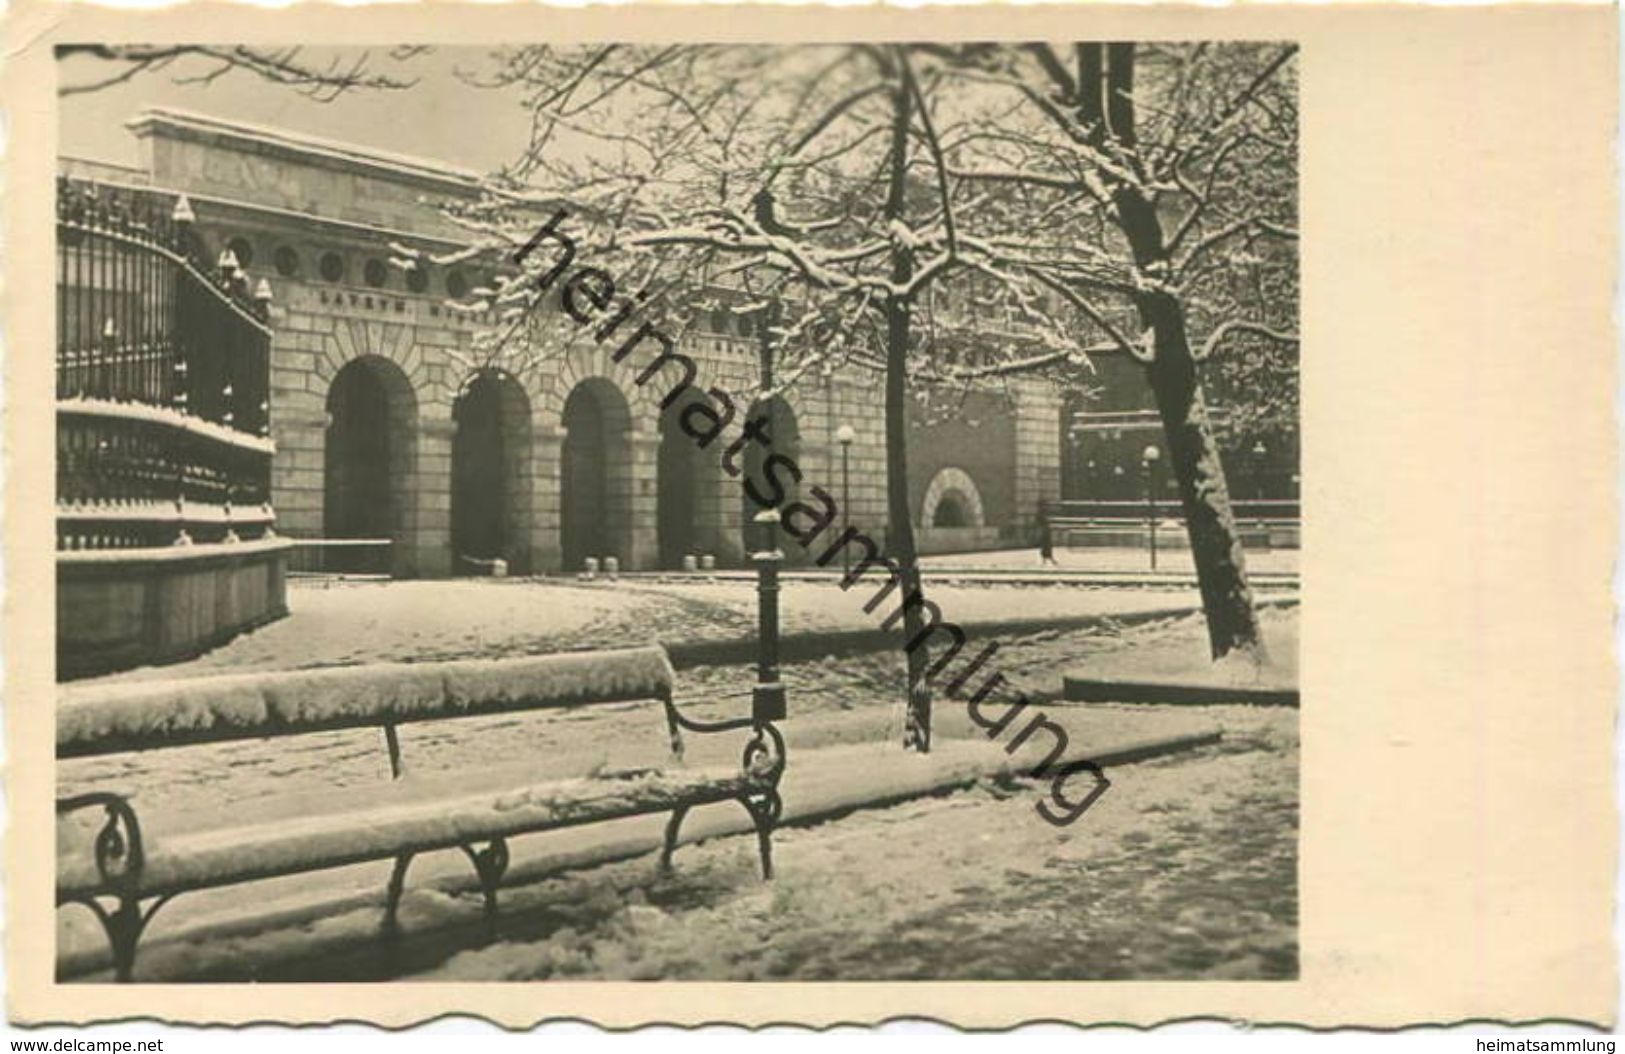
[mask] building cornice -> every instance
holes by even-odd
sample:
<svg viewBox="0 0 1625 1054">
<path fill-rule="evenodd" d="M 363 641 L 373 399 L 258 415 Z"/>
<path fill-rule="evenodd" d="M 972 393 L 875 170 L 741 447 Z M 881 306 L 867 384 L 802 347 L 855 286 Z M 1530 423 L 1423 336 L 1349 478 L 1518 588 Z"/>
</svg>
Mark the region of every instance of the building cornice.
<svg viewBox="0 0 1625 1054">
<path fill-rule="evenodd" d="M 90 178 L 93 183 L 113 188 L 178 197 L 184 196 L 195 205 L 202 204 L 228 212 L 234 211 L 274 218 L 294 229 L 313 226 L 350 236 L 364 236 L 370 239 L 404 244 L 427 243 L 451 249 L 467 249 L 471 243 L 449 237 L 314 214 L 291 208 L 266 204 L 235 198 L 229 198 L 153 183 L 100 178 Z M 72 163 L 100 164 L 82 158 L 63 158 Z M 144 170 L 128 171 L 132 177 L 147 176 Z M 69 173 L 63 173 L 71 179 L 82 178 Z"/>
<path fill-rule="evenodd" d="M 272 155 L 317 167 L 350 171 L 382 179 L 468 194 L 478 191 L 480 174 L 447 163 L 354 145 L 282 129 L 230 120 L 171 107 L 148 107 L 125 124 L 139 138 L 162 134 L 170 137 L 219 145 L 247 152 Z"/>
</svg>

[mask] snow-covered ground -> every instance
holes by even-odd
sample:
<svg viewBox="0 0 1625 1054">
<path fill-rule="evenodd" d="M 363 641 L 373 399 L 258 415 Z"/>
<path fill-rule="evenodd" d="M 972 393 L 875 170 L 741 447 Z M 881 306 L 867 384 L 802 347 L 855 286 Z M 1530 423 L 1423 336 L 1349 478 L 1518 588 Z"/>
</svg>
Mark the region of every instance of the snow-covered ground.
<svg viewBox="0 0 1625 1054">
<path fill-rule="evenodd" d="M 503 945 L 463 952 L 480 934 L 441 934 L 385 956 L 375 942 L 376 906 L 354 909 L 261 940 L 297 950 L 327 932 L 348 952 L 328 966 L 298 965 L 287 975 L 517 977 L 1290 976 L 1295 967 L 1296 711 L 1237 707 L 1080 706 L 1053 702 L 1044 707 L 1077 743 L 1093 744 L 1221 725 L 1225 743 L 1196 754 L 1114 771 L 1112 789 L 1076 826 L 1057 830 L 1034 812 L 1038 788 L 986 787 L 779 835 L 779 880 L 760 885 L 749 839 L 730 838 L 682 851 L 677 876 L 653 881 L 647 858 L 510 890 Z M 65 762 L 58 767 L 62 793 L 132 787 L 151 836 L 315 810 L 333 784 L 361 789 L 388 779 L 383 745 L 377 733 L 363 730 Z M 522 771 L 531 780 L 656 762 L 666 745 L 658 706 L 635 703 L 412 726 L 401 730 L 409 773 L 425 787 L 471 792 Z M 800 663 L 786 669 L 791 719 L 784 725 L 792 755 L 841 743 L 868 743 L 883 767 L 899 739 L 901 662 L 894 653 Z M 1181 618 L 1131 630 L 1059 630 L 1002 640 L 997 668 L 1023 690 L 1053 692 L 1069 668 L 1202 654 L 1202 620 Z M 293 897 L 314 898 L 381 889 L 388 866 L 369 865 L 182 897 L 159 915 L 150 936 L 158 941 L 202 917 Z M 747 713 L 751 672 L 741 666 L 683 670 L 677 693 L 699 718 Z M 479 920 L 476 902 L 424 888 L 432 876 L 467 871 L 459 855 L 448 851 L 415 864 L 403 921 L 418 925 L 448 916 Z M 189 964 L 240 977 L 266 949 L 230 941 Z M 101 938 L 84 912 L 61 911 L 61 948 L 97 947 Z M 978 735 L 960 702 L 943 699 L 936 710 L 939 740 Z M 737 757 L 737 737 L 689 737 L 692 764 Z M 1265 613 L 1272 643 L 1295 639 L 1296 612 Z M 467 584 L 496 599 L 528 588 Z M 516 868 L 540 851 L 521 840 L 514 845 Z M 536 836 L 554 852 L 576 832 Z"/>
<path fill-rule="evenodd" d="M 778 878 L 768 885 L 756 880 L 740 838 L 684 853 L 677 874 L 650 884 L 646 861 L 632 861 L 545 882 L 546 922 L 411 974 L 424 980 L 637 979 L 1277 979 L 1297 976 L 1297 753 L 1294 714 L 1254 713 L 1246 731 L 1198 754 L 1142 764 L 1117 773 L 1113 788 L 1073 827 L 1058 830 L 1035 817 L 1028 788 L 985 785 L 960 793 L 862 813 L 820 827 L 784 830 L 777 839 Z"/>
<path fill-rule="evenodd" d="M 589 648 L 623 647 L 650 642 L 755 635 L 757 593 L 749 580 L 629 580 L 588 583 L 554 580 L 461 579 L 432 581 L 300 580 L 289 588 L 290 616 L 241 637 L 189 663 L 117 673 L 110 680 L 158 679 L 249 670 L 286 669 L 371 662 L 500 657 Z M 929 590 L 947 618 L 965 625 L 986 620 L 1120 614 L 1199 603 L 1194 589 L 1173 587 L 1130 590 L 947 584 Z M 874 627 L 896 604 L 871 614 L 862 609 L 873 590 L 858 586 L 846 593 L 834 581 L 786 581 L 780 602 L 785 630 Z"/>
<path fill-rule="evenodd" d="M 1262 608 L 1258 615 L 1266 652 L 1264 665 L 1256 665 L 1246 656 L 1233 652 L 1234 659 L 1212 664 L 1207 651 L 1191 645 L 1191 636 L 1201 637 L 1206 629 L 1199 617 L 1169 620 L 1126 638 L 1098 663 L 1080 662 L 1074 672 L 1092 678 L 1124 681 L 1142 678 L 1163 681 L 1184 681 L 1207 684 L 1297 686 L 1299 614 L 1296 608 Z"/>
</svg>

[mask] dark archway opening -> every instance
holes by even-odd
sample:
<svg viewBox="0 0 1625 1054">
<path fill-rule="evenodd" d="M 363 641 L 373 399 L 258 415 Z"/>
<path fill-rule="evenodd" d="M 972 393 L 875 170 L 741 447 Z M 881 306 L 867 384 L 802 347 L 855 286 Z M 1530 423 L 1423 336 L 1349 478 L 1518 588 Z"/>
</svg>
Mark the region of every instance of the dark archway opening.
<svg viewBox="0 0 1625 1054">
<path fill-rule="evenodd" d="M 660 419 L 660 439 L 657 458 L 657 531 L 660 567 L 671 569 L 681 567 L 685 556 L 699 556 L 702 543 L 699 528 L 702 483 L 705 479 L 703 462 L 704 452 L 681 426 L 681 414 L 688 405 L 705 400 L 691 390 L 662 412 Z"/>
<path fill-rule="evenodd" d="M 767 463 L 775 453 L 800 463 L 800 436 L 798 423 L 792 407 L 780 396 L 772 396 L 753 404 L 748 421 L 766 415 L 768 421 L 766 432 L 770 445 L 761 441 L 751 443 L 745 448 L 742 459 L 743 469 L 740 479 L 741 491 L 741 528 L 744 551 L 748 556 L 755 548 L 752 519 L 765 508 L 743 489 L 746 481 L 752 481 L 759 494 L 771 497 L 776 489 L 783 489 L 783 498 L 774 508 L 780 509 L 799 500 L 801 487 L 783 466 L 768 472 Z M 805 561 L 808 557 L 807 549 L 780 526 L 778 544 L 788 562 Z"/>
<path fill-rule="evenodd" d="M 503 559 L 513 573 L 528 571 L 524 541 L 525 519 L 521 502 L 525 459 L 529 444 L 529 404 L 521 388 L 513 378 L 500 370 L 481 370 L 464 387 L 453 405 L 455 428 L 452 450 L 452 490 L 451 533 L 455 574 L 489 574 L 494 560 Z"/>
<path fill-rule="evenodd" d="M 391 545 L 333 545 L 324 551 L 322 567 L 328 571 L 381 573 L 402 568 L 406 555 L 398 552 L 403 540 L 404 509 L 402 502 L 410 462 L 416 406 L 408 380 L 395 364 L 374 355 L 353 360 L 341 369 L 330 386 L 327 401 L 328 424 L 325 442 L 323 533 L 330 540 L 390 541 Z"/>
<path fill-rule="evenodd" d="M 563 413 L 564 438 L 561 459 L 561 530 L 560 545 L 564 570 L 579 570 L 587 557 L 616 556 L 624 560 L 630 538 L 630 413 L 624 398 L 610 382 L 596 378 L 579 383 L 568 396 Z"/>
<path fill-rule="evenodd" d="M 942 494 L 935 509 L 931 526 L 935 528 L 959 528 L 971 525 L 966 499 L 958 491 L 949 491 Z"/>
</svg>

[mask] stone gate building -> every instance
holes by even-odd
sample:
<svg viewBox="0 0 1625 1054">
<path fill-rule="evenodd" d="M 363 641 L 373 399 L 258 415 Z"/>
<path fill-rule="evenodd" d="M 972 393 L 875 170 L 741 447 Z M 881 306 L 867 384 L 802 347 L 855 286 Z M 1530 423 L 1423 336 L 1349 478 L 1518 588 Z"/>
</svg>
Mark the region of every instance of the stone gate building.
<svg viewBox="0 0 1625 1054">
<path fill-rule="evenodd" d="M 273 292 L 269 431 L 275 444 L 271 501 L 283 537 L 391 540 L 379 567 L 405 577 L 478 573 L 499 556 L 518 574 L 575 569 L 586 556 L 616 556 L 626 569 L 678 567 L 685 555 L 713 554 L 724 565 L 740 562 L 745 507 L 738 481 L 722 471 L 715 449 L 702 453 L 658 406 L 658 394 L 634 384 L 635 361 L 617 364 L 586 336 L 565 354 L 538 362 L 480 362 L 472 353 L 474 335 L 498 319 L 454 307 L 496 276 L 476 259 L 404 268 L 399 246 L 452 259 L 465 238 L 433 203 L 477 195 L 477 175 L 448 165 L 175 110 L 150 108 L 129 122 L 143 161 L 134 169 L 64 158 L 65 173 L 187 196 L 208 252 L 230 251 L 255 284 L 266 278 Z M 973 393 L 946 419 L 917 415 L 910 437 L 911 497 L 924 551 L 963 549 L 1028 540 L 1042 503 L 1059 498 L 1061 405 L 1052 387 L 1012 382 L 1006 394 Z M 774 449 L 795 456 L 808 478 L 836 497 L 850 523 L 880 539 L 885 528 L 883 419 L 872 378 L 798 384 L 774 408 Z M 758 372 L 751 316 L 721 310 L 685 336 L 680 350 L 697 362 L 699 384 L 749 392 Z M 843 494 L 841 427 L 857 433 L 848 450 L 850 493 Z"/>
</svg>

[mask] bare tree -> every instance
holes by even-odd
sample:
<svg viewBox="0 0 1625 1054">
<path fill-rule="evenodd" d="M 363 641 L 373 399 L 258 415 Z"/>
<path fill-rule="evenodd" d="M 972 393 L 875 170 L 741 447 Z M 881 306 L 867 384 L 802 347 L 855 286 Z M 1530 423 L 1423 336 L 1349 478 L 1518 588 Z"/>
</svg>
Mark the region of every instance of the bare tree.
<svg viewBox="0 0 1625 1054">
<path fill-rule="evenodd" d="M 884 379 L 890 556 L 897 562 L 908 660 L 907 746 L 929 749 L 932 659 L 907 484 L 907 395 L 998 384 L 1026 375 L 1076 385 L 1088 376 L 1090 352 L 1118 349 L 1142 363 L 1157 401 L 1185 508 L 1214 655 L 1263 653 L 1217 446 L 1199 385 L 1198 362 L 1225 347 L 1295 342 L 1295 305 L 1279 295 L 1282 274 L 1295 293 L 1295 102 L 1285 76 L 1292 49 L 1195 45 L 1148 49 L 1139 86 L 1134 46 L 1077 44 L 1065 64 L 1050 46 L 862 45 L 790 48 L 622 45 L 512 48 L 479 83 L 521 91 L 531 115 L 531 133 L 510 166 L 493 177 L 482 200 L 450 210 L 481 247 L 511 255 L 530 239 L 538 214 L 567 203 L 582 226 L 581 251 L 658 309 L 673 332 L 719 306 L 758 314 L 773 371 L 759 402 L 809 376 L 868 371 Z M 569 344 L 538 305 L 536 261 L 516 281 L 475 292 L 474 311 L 498 307 L 504 320 L 477 350 L 537 365 Z M 1251 296 L 1232 279 L 1244 257 L 1263 261 L 1250 273 L 1271 275 L 1272 295 Z M 989 340 L 988 313 L 1008 323 Z M 981 318 L 965 318 L 967 299 L 981 306 Z"/>
<path fill-rule="evenodd" d="M 1184 510 L 1215 659 L 1237 651 L 1262 659 L 1263 649 L 1214 430 L 1204 400 L 1198 365 L 1232 342 L 1256 348 L 1262 341 L 1296 348 L 1296 104 L 1292 74 L 1293 46 L 1208 44 L 1148 46 L 1080 42 L 1062 50 L 1048 44 L 939 48 L 950 74 L 980 89 L 996 88 L 1025 103 L 1023 117 L 996 128 L 968 128 L 949 150 L 956 177 L 1008 189 L 1024 211 L 1069 216 L 1060 239 L 1021 238 L 1005 247 L 1117 348 L 1142 363 L 1160 414 Z M 1250 295 L 1237 280 L 1250 270 L 1258 288 Z"/>
<path fill-rule="evenodd" d="M 64 96 L 96 92 L 144 75 L 171 69 L 177 62 L 186 73 L 173 70 L 176 84 L 208 84 L 234 71 L 246 72 L 271 83 L 286 86 L 317 101 L 328 102 L 355 88 L 397 90 L 411 87 L 417 81 L 370 71 L 371 52 L 366 50 L 324 62 L 307 60 L 301 47 L 262 48 L 241 45 L 174 44 L 149 45 L 74 44 L 56 46 L 56 58 L 88 57 L 106 63 L 107 71 L 84 81 L 61 84 L 57 93 Z M 402 46 L 389 50 L 390 59 L 406 60 L 429 49 L 421 46 Z"/>
<path fill-rule="evenodd" d="M 533 120 L 530 140 L 513 164 L 493 181 L 486 201 L 457 211 L 458 220 L 496 246 L 523 244 L 536 205 L 567 200 L 596 228 L 592 250 L 647 290 L 671 281 L 686 288 L 671 310 L 707 309 L 705 290 L 726 284 L 749 292 L 754 310 L 775 303 L 767 338 L 776 361 L 775 389 L 835 372 L 870 371 L 883 376 L 887 450 L 888 554 L 897 564 L 908 665 L 907 746 L 929 749 L 932 661 L 907 477 L 908 394 L 912 385 L 970 382 L 1047 366 L 1075 368 L 1087 358 L 1077 334 L 1035 312 L 1040 351 L 976 368 L 942 370 L 938 350 L 932 307 L 937 288 L 977 272 L 991 277 L 1011 302 L 1037 303 L 1044 284 L 989 238 L 962 236 L 961 211 L 978 205 L 949 171 L 933 107 L 943 74 L 930 50 L 901 45 L 795 48 L 664 47 L 524 48 L 505 53 L 499 69 L 479 83 L 526 89 Z M 521 325 L 536 294 L 520 280 L 496 297 Z M 533 345 L 550 354 L 558 347 L 539 335 Z"/>
</svg>

